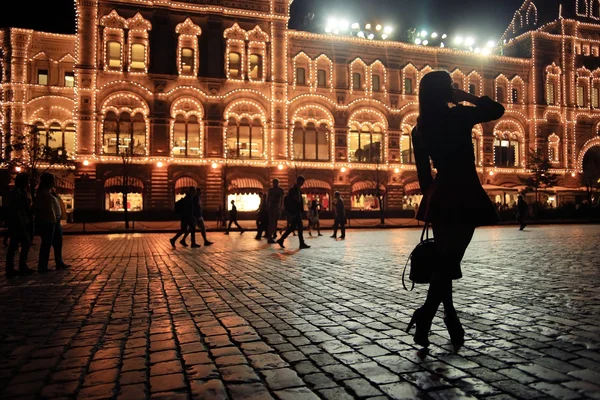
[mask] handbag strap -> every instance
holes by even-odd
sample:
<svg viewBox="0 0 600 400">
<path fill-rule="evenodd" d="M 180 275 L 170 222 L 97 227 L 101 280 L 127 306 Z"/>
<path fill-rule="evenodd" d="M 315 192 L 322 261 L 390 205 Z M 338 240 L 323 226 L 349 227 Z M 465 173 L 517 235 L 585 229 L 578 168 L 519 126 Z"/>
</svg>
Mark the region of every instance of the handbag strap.
<svg viewBox="0 0 600 400">
<path fill-rule="evenodd" d="M 429 239 L 429 222 L 425 222 L 423 230 L 421 236 L 420 241 L 423 242 L 425 238 L 426 240 Z"/>
<path fill-rule="evenodd" d="M 411 291 L 414 289 L 415 285 L 414 281 L 413 283 L 412 281 L 412 286 L 410 290 L 407 287 L 405 283 L 405 276 L 407 267 L 412 255 L 412 251 L 410 256 L 409 254 L 409 256 L 405 264 L 402 276 L 402 282 L 403 286 L 406 291 Z"/>
</svg>

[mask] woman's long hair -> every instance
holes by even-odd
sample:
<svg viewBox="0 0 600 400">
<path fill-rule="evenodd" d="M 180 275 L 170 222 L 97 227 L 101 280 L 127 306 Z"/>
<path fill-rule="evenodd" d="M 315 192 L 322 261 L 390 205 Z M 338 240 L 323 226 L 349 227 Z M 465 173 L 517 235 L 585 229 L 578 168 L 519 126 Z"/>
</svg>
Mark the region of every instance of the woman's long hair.
<svg viewBox="0 0 600 400">
<path fill-rule="evenodd" d="M 435 132 L 436 128 L 444 123 L 449 109 L 448 104 L 453 102 L 453 97 L 452 80 L 447 71 L 434 71 L 425 75 L 420 82 L 419 91 L 419 115 L 418 122 L 419 130 L 422 134 L 427 135 Z"/>
</svg>

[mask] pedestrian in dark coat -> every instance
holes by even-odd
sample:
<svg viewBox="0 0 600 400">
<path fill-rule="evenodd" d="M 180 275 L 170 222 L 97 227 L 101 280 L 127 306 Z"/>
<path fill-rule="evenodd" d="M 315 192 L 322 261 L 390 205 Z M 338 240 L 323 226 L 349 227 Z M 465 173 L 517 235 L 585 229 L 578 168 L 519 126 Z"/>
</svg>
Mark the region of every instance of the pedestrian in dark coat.
<svg viewBox="0 0 600 400">
<path fill-rule="evenodd" d="M 235 200 L 231 200 L 231 209 L 229 212 L 229 223 L 225 233 L 228 236 L 231 229 L 232 224 L 235 224 L 238 229 L 240 230 L 240 234 L 244 234 L 244 229 L 240 226 L 237 219 L 238 217 L 238 213 L 237 208 L 235 204 Z"/>
<path fill-rule="evenodd" d="M 520 225 L 520 226 L 519 230 L 523 231 L 526 226 L 526 222 L 525 221 L 528 216 L 529 212 L 529 208 L 528 205 L 521 194 L 518 196 L 517 209 L 517 219 Z"/>
<path fill-rule="evenodd" d="M 183 199 L 179 200 L 179 205 L 176 204 L 180 217 L 180 229 L 173 238 L 169 239 L 173 249 L 176 249 L 176 242 L 179 237 L 189 232 L 191 236 L 192 243 L 191 247 L 194 248 L 201 247 L 196 243 L 195 230 L 196 223 L 194 213 L 195 207 L 194 202 L 194 198 L 196 194 L 196 189 L 192 186 L 188 191 Z M 183 241 L 182 245 L 186 245 L 184 241 Z"/>
<path fill-rule="evenodd" d="M 16 176 L 14 189 L 10 192 L 7 213 L 7 234 L 9 241 L 6 257 L 6 277 L 12 277 L 18 275 L 26 275 L 35 272 L 34 270 L 29 268 L 27 264 L 28 253 L 31 245 L 29 231 L 29 224 L 31 216 L 30 203 L 27 193 L 29 186 L 29 175 L 24 172 Z M 14 259 L 20 244 L 21 250 L 19 260 L 19 269 L 17 272 L 14 267 Z"/>
</svg>

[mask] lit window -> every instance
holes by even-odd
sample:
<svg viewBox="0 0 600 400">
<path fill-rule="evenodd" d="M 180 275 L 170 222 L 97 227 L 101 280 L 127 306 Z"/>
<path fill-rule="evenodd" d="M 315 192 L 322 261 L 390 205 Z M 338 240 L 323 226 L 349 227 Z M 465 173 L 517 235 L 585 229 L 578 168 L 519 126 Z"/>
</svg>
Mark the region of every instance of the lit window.
<svg viewBox="0 0 600 400">
<path fill-rule="evenodd" d="M 327 87 L 327 74 L 325 70 L 321 69 L 319 69 L 318 72 L 318 87 Z"/>
<path fill-rule="evenodd" d="M 372 80 L 372 87 L 373 91 L 377 92 L 381 91 L 380 76 L 378 75 L 373 75 Z"/>
<path fill-rule="evenodd" d="M 255 54 L 251 54 L 250 57 L 250 65 L 249 78 L 253 80 L 258 80 L 262 79 L 263 75 L 263 73 L 262 56 Z"/>
<path fill-rule="evenodd" d="M 519 144 L 518 140 L 514 139 L 506 140 L 508 139 L 495 139 L 494 144 L 494 156 L 495 166 L 500 167 L 514 167 L 519 166 Z"/>
<path fill-rule="evenodd" d="M 191 74 L 193 73 L 194 63 L 194 50 L 190 48 L 182 48 L 181 51 L 181 73 L 186 74 Z"/>
<path fill-rule="evenodd" d="M 600 88 L 596 87 L 595 86 L 592 90 L 592 106 L 595 108 L 599 108 L 600 106 Z"/>
<path fill-rule="evenodd" d="M 555 88 L 554 84 L 550 83 L 546 83 L 546 100 L 548 105 L 554 105 L 555 103 Z"/>
<path fill-rule="evenodd" d="M 229 119 L 226 133 L 227 137 L 227 158 L 240 159 L 263 158 L 263 130 L 261 121 L 257 119 L 250 121 L 245 117 L 239 122 L 233 117 Z"/>
<path fill-rule="evenodd" d="M 404 81 L 404 86 L 405 94 L 412 95 L 413 93 L 413 82 L 411 78 L 405 78 Z"/>
<path fill-rule="evenodd" d="M 173 130 L 173 155 L 179 157 L 185 157 L 187 156 L 196 157 L 200 156 L 200 125 L 197 117 L 193 115 L 186 119 L 183 115 L 177 115 Z"/>
<path fill-rule="evenodd" d="M 519 93 L 518 89 L 513 88 L 512 91 L 512 101 L 515 105 L 516 104 L 520 103 L 519 98 Z"/>
<path fill-rule="evenodd" d="M 74 73 L 72 72 L 65 72 L 64 79 L 64 86 L 67 87 L 74 87 Z"/>
<path fill-rule="evenodd" d="M 412 145 L 412 131 L 409 127 L 405 127 L 402 134 L 401 139 L 401 159 L 402 163 L 407 164 L 414 164 L 414 151 Z"/>
<path fill-rule="evenodd" d="M 38 70 L 38 82 L 36 82 L 40 85 L 48 85 L 48 70 Z"/>
<path fill-rule="evenodd" d="M 113 111 L 109 111 L 104 119 L 103 128 L 103 153 L 115 155 L 122 154 L 126 152 L 130 152 L 136 155 L 144 155 L 146 146 L 146 124 L 142 114 L 136 114 L 133 118 L 127 113 L 121 113 L 118 117 Z"/>
<path fill-rule="evenodd" d="M 241 57 L 239 53 L 231 52 L 233 53 L 229 53 L 229 76 L 232 78 L 241 78 Z"/>
<path fill-rule="evenodd" d="M 146 66 L 145 65 L 145 46 L 142 44 L 133 44 L 131 47 L 131 64 L 130 66 L 132 70 L 144 70 Z"/>
<path fill-rule="evenodd" d="M 107 50 L 108 66 L 111 68 L 117 68 L 121 67 L 121 44 L 118 42 L 112 41 L 107 43 Z"/>
<path fill-rule="evenodd" d="M 306 72 L 305 68 L 297 68 L 296 73 L 297 84 L 300 85 L 305 85 L 306 83 Z"/>
<path fill-rule="evenodd" d="M 577 88 L 577 106 L 582 107 L 586 106 L 585 105 L 585 100 L 584 95 L 585 91 L 583 86 L 582 85 L 578 85 Z"/>
<path fill-rule="evenodd" d="M 312 123 L 307 124 L 304 128 L 299 122 L 295 125 L 293 137 L 294 145 L 294 159 L 298 160 L 313 161 L 319 160 L 321 161 L 325 161 L 329 160 L 329 151 L 328 130 L 323 124 L 318 128 Z"/>
<path fill-rule="evenodd" d="M 352 125 L 350 131 L 349 156 L 351 161 L 356 162 L 371 163 L 382 162 L 382 152 L 383 134 L 380 127 L 376 126 L 371 130 L 368 125 L 363 126 L 360 132 L 358 126 Z"/>
<path fill-rule="evenodd" d="M 352 77 L 353 81 L 353 90 L 362 90 L 361 78 L 361 74 L 359 73 L 353 73 Z"/>
<path fill-rule="evenodd" d="M 476 95 L 476 85 L 474 84 L 470 84 L 469 87 L 469 93 L 473 95 Z"/>
<path fill-rule="evenodd" d="M 560 140 L 558 136 L 554 133 L 548 137 L 548 158 L 550 162 L 555 163 L 559 163 L 560 161 L 559 150 L 559 144 Z"/>
</svg>

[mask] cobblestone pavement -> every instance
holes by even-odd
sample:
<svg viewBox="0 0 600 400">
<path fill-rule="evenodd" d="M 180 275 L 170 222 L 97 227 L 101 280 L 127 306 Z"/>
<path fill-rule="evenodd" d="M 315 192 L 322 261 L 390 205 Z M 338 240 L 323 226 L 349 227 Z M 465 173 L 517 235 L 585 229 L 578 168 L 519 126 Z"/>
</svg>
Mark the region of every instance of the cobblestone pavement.
<svg viewBox="0 0 600 400">
<path fill-rule="evenodd" d="M 65 255 L 72 269 L 10 279 L 0 277 L 0 399 L 145 399 L 349 399 L 353 398 L 434 399 L 465 398 L 507 399 L 600 398 L 600 225 L 566 225 L 536 227 L 520 232 L 514 227 L 479 228 L 463 264 L 465 278 L 455 284 L 455 300 L 468 335 L 466 344 L 458 354 L 453 352 L 440 313 L 434 321 L 429 354 L 421 352 L 404 330 L 413 310 L 424 300 L 425 286 L 408 293 L 401 288 L 401 268 L 420 234 L 419 229 L 349 231 L 346 242 L 325 237 L 307 239 L 312 248 L 298 252 L 296 238 L 291 238 L 285 251 L 254 240 L 253 234 L 209 235 L 217 243 L 209 248 L 170 250 L 167 234 L 73 236 L 65 237 Z"/>
</svg>

